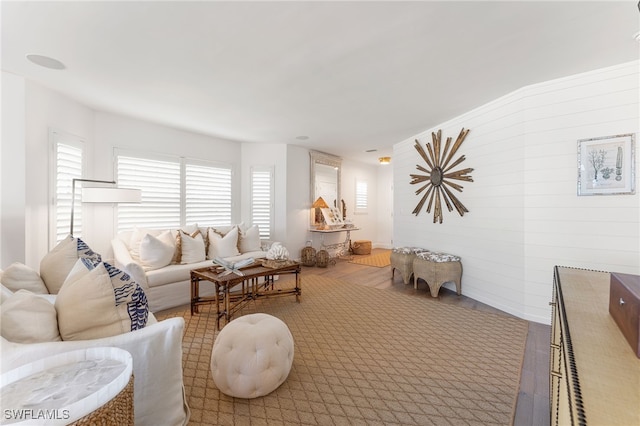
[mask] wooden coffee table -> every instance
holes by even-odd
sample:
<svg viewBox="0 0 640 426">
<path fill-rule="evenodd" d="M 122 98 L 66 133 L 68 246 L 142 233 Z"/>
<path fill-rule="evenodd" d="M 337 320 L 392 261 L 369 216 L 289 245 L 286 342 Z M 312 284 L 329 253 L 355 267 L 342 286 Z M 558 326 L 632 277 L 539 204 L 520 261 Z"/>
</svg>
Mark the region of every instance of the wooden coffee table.
<svg viewBox="0 0 640 426">
<path fill-rule="evenodd" d="M 224 270 L 214 266 L 191 270 L 191 315 L 198 312 L 198 306 L 205 304 L 216 304 L 216 328 L 220 330 L 220 319 L 224 318 L 225 322 L 229 322 L 234 312 L 241 308 L 248 302 L 259 298 L 289 295 L 294 294 L 296 298 L 296 302 L 300 302 L 301 290 L 300 278 L 301 264 L 293 261 L 289 261 L 285 263 L 263 266 L 260 262 L 241 269 L 242 276 L 232 273 L 224 275 Z M 281 289 L 275 287 L 273 278 L 277 275 L 291 274 L 295 274 L 295 287 Z M 214 296 L 204 297 L 199 296 L 200 281 L 210 281 L 215 287 Z"/>
</svg>

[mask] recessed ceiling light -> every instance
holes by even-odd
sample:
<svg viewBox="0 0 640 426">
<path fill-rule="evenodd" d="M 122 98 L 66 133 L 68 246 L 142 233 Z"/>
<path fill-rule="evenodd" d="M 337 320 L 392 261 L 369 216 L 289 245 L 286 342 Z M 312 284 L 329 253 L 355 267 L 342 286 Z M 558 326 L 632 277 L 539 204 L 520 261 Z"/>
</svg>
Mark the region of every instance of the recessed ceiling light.
<svg viewBox="0 0 640 426">
<path fill-rule="evenodd" d="M 368 150 L 364 151 L 369 153 L 371 152 L 375 152 L 378 150 L 376 149 L 368 149 L 370 150 Z"/>
<path fill-rule="evenodd" d="M 46 68 L 58 70 L 62 70 L 67 67 L 61 62 L 55 59 L 46 56 L 33 54 L 30 54 L 25 56 L 29 61 L 33 63 Z"/>
<path fill-rule="evenodd" d="M 636 32 L 638 33 L 634 34 L 634 36 L 633 36 L 636 41 L 639 42 L 640 42 L 640 32 Z"/>
<path fill-rule="evenodd" d="M 309 138 L 310 137 L 306 136 L 302 135 L 304 136 L 297 136 L 296 139 L 299 140 L 303 141 L 304 140 L 308 140 Z"/>
</svg>

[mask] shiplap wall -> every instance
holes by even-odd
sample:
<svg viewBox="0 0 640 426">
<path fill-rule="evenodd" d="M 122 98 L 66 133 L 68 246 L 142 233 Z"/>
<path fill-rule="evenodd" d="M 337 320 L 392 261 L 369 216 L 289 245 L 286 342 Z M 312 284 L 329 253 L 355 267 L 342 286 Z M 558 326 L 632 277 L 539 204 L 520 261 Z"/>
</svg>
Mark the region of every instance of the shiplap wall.
<svg viewBox="0 0 640 426">
<path fill-rule="evenodd" d="M 594 269 L 640 274 L 640 201 L 639 194 L 577 197 L 577 139 L 636 132 L 640 129 L 639 94 L 639 61 L 525 87 L 398 144 L 394 148 L 394 246 L 412 245 L 461 255 L 463 263 L 463 294 L 525 319 L 549 323 L 553 265 L 557 264 Z M 416 217 L 411 212 L 419 200 L 409 176 L 422 161 L 413 146 L 416 138 L 423 144 L 431 140 L 431 132 L 442 128 L 443 137 L 451 136 L 455 140 L 462 127 L 471 129 L 459 152 L 468 158 L 459 167 L 472 167 L 474 183 L 462 182 L 464 189 L 459 198 L 471 212 L 462 217 L 446 211 L 443 224 L 433 224 L 432 214 L 423 211 Z"/>
</svg>

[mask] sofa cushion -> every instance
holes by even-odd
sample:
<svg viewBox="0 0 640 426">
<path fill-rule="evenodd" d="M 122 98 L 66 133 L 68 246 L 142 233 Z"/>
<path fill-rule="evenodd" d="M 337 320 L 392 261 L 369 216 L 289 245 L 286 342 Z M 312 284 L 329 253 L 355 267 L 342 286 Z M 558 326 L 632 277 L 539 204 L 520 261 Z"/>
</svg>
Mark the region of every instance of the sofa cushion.
<svg viewBox="0 0 640 426">
<path fill-rule="evenodd" d="M 142 228 L 134 227 L 130 237 L 127 243 L 131 257 L 136 261 L 140 261 L 140 245 L 143 239 L 147 235 L 149 235 L 157 237 L 161 234 L 162 230 L 156 229 Z"/>
<path fill-rule="evenodd" d="M 7 340 L 18 343 L 36 343 L 43 342 L 60 341 L 61 339 L 58 329 L 55 307 L 51 302 L 40 296 L 27 290 L 21 289 L 9 297 L 2 303 L 1 308 L 0 334 Z"/>
<path fill-rule="evenodd" d="M 238 227 L 234 227 L 225 234 L 218 233 L 215 228 L 209 228 L 208 233 L 208 241 L 209 243 L 207 259 L 213 259 L 217 257 L 225 258 L 239 255 L 238 245 L 239 231 Z"/>
<path fill-rule="evenodd" d="M 156 237 L 147 233 L 140 243 L 140 262 L 145 270 L 149 270 L 158 269 L 170 264 L 174 256 L 175 248 L 175 241 L 171 233 L 168 229 Z"/>
<path fill-rule="evenodd" d="M 37 294 L 48 294 L 47 288 L 37 271 L 22 263 L 14 262 L 3 272 L 2 279 L 2 284 L 11 290 L 15 292 L 21 289 L 24 289 Z"/>
<path fill-rule="evenodd" d="M 93 339 L 111 336 L 142 328 L 146 325 L 148 317 L 148 306 L 145 294 L 141 287 L 131 279 L 129 275 L 107 263 L 101 262 L 95 263 L 87 259 L 79 259 L 60 290 L 55 302 L 55 306 L 58 316 L 58 324 L 62 340 L 76 340 Z"/>
<path fill-rule="evenodd" d="M 87 244 L 79 238 L 77 239 L 70 234 L 42 258 L 40 265 L 40 275 L 45 284 L 50 294 L 57 294 L 64 282 L 68 274 L 74 266 L 78 258 L 84 258 L 91 259 L 96 262 L 101 261 L 101 256 L 89 248 Z"/>
<path fill-rule="evenodd" d="M 179 264 L 189 264 L 204 261 L 206 258 L 205 242 L 203 236 L 199 230 L 195 231 L 192 235 L 190 235 L 181 230 L 178 236 L 178 241 L 179 239 L 181 244 L 180 251 L 181 251 Z"/>
<path fill-rule="evenodd" d="M 239 249 L 240 253 L 243 253 L 261 250 L 261 244 L 259 228 L 257 225 L 254 225 L 245 230 L 240 229 L 239 238 Z"/>
</svg>

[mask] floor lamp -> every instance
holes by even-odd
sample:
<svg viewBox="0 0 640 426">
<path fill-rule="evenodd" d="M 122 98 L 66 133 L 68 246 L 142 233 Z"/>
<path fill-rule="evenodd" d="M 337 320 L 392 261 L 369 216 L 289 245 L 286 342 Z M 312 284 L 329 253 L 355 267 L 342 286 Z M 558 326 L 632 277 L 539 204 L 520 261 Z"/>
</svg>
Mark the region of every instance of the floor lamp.
<svg viewBox="0 0 640 426">
<path fill-rule="evenodd" d="M 137 189 L 112 187 L 82 187 L 81 202 L 86 203 L 141 203 L 141 190 Z M 73 235 L 74 225 L 74 209 L 76 201 L 75 196 L 77 182 L 86 182 L 108 184 L 115 185 L 117 181 L 110 181 L 87 179 L 73 178 L 72 182 L 71 218 L 70 219 L 70 234 Z"/>
</svg>

